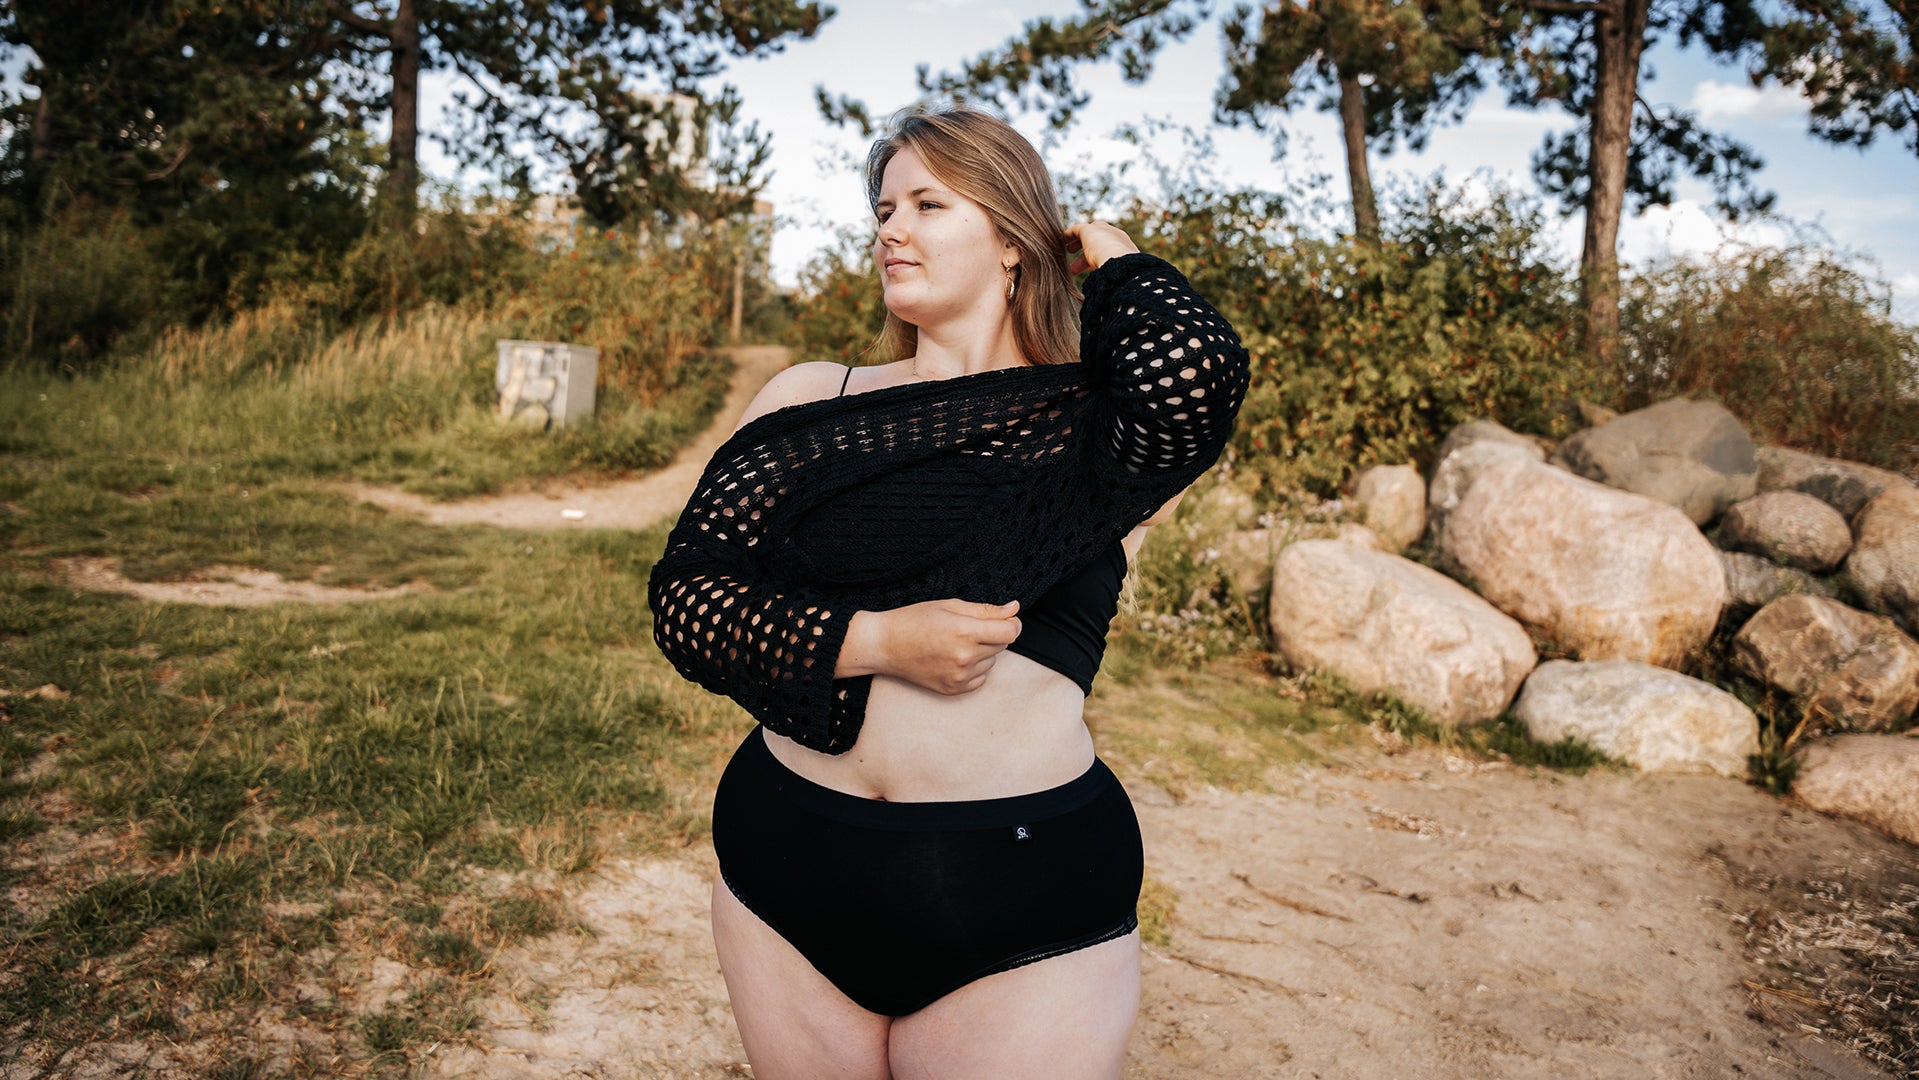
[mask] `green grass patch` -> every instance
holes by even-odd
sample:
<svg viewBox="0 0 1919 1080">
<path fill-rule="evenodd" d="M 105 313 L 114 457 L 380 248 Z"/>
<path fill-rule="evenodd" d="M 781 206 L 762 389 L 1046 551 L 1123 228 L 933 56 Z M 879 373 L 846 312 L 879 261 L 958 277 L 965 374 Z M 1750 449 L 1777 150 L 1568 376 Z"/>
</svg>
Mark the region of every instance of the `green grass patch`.
<svg viewBox="0 0 1919 1080">
<path fill-rule="evenodd" d="M 1177 796 L 1194 787 L 1212 786 L 1232 790 L 1265 790 L 1271 769 L 1322 760 L 1327 752 L 1354 741 L 1358 729 L 1337 709 L 1306 699 L 1286 681 L 1270 675 L 1263 654 L 1246 654 L 1175 667 L 1164 663 L 1164 637 L 1121 618 L 1109 642 L 1105 660 L 1087 705 L 1087 718 L 1100 742 L 1100 754 L 1125 775 L 1146 780 Z"/>
<path fill-rule="evenodd" d="M 665 531 L 546 534 L 435 528 L 376 510 L 288 472 L 324 472 L 323 452 L 268 468 L 234 448 L 166 446 L 166 421 L 128 419 L 96 444 L 48 429 L 0 464 L 0 880 L 17 899 L 0 911 L 0 1054 L 52 1075 L 110 1030 L 159 1033 L 178 1043 L 230 1038 L 235 1018 L 261 1009 L 289 1011 L 329 1030 L 343 1061 L 369 1074 L 404 1074 L 408 1047 L 465 1032 L 492 957 L 504 944 L 573 927 L 550 878 L 593 868 L 613 834 L 640 851 L 685 842 L 684 777 L 736 734 L 737 716 L 683 687 L 653 650 L 644 583 Z M 164 604 L 76 591 L 61 584 L 64 558 L 112 555 L 131 577 L 166 580 L 224 563 L 348 586 L 424 582 L 429 590 L 361 604 L 233 609 Z M 288 987 L 380 954 L 401 956 L 428 977 L 401 1002 L 367 1019 L 295 1001 Z M 70 383 L 57 415 L 70 423 L 100 379 Z M 296 419 L 282 449 L 313 433 Z M 132 431 L 154 436 L 144 449 L 127 445 Z M 229 1060 L 258 1063 L 240 1047 Z"/>
<path fill-rule="evenodd" d="M 1171 947 L 1171 930 L 1180 897 L 1177 891 L 1149 873 L 1144 876 L 1137 908 L 1141 940 L 1144 944 L 1160 948 Z"/>
<path fill-rule="evenodd" d="M 1594 768 L 1624 769 L 1629 767 L 1572 736 L 1550 744 L 1533 740 L 1509 710 L 1488 723 L 1454 728 L 1435 723 L 1418 708 L 1390 694 L 1361 694 L 1337 677 L 1326 673 L 1313 673 L 1300 679 L 1309 696 L 1361 723 L 1374 725 L 1416 743 L 1446 746 L 1490 758 L 1503 758 L 1519 765 L 1582 774 Z"/>
<path fill-rule="evenodd" d="M 484 311 L 432 307 L 331 335 L 288 328 L 292 314 L 264 312 L 190 335 L 172 335 L 152 350 L 73 379 L 24 367 L 0 369 L 1 499 L 36 517 L 93 523 L 107 534 L 192 513 L 169 504 L 207 498 L 274 499 L 285 481 L 303 478 L 357 478 L 443 499 L 489 491 L 523 480 L 578 471 L 612 473 L 660 466 L 708 423 L 723 398 L 732 364 L 720 352 L 690 352 L 655 377 L 635 382 L 611 381 L 599 392 L 595 415 L 560 432 L 541 432 L 499 422 L 494 412 L 495 340 L 525 336 L 522 323 Z M 156 503 L 141 513 L 116 504 L 128 498 Z"/>
</svg>

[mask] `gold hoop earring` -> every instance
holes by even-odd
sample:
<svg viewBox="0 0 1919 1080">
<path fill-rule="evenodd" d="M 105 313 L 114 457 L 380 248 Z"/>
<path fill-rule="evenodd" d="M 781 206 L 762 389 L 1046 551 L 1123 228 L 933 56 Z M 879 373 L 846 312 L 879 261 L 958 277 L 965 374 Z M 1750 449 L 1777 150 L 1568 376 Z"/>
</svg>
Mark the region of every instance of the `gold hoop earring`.
<svg viewBox="0 0 1919 1080">
<path fill-rule="evenodd" d="M 1017 267 L 1005 267 L 1006 283 L 1005 297 L 1008 302 L 1012 301 L 1016 293 L 1018 281 Z"/>
</svg>

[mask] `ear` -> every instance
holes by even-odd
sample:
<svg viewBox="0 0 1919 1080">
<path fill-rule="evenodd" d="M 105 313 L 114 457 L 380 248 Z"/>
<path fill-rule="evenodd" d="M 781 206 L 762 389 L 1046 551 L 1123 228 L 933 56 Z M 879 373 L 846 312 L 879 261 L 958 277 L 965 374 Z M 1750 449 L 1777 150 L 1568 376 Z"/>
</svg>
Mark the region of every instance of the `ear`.
<svg viewBox="0 0 1919 1080">
<path fill-rule="evenodd" d="M 1003 269 L 1010 271 L 1020 263 L 1020 250 L 1010 242 L 1004 242 L 1001 260 Z"/>
</svg>

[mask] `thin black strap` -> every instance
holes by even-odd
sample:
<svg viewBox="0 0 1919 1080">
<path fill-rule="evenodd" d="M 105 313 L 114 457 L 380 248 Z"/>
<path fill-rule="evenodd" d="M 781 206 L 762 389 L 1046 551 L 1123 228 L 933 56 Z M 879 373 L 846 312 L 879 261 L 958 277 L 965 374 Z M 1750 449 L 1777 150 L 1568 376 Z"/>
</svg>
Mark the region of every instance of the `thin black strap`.
<svg viewBox="0 0 1919 1080">
<path fill-rule="evenodd" d="M 850 380 L 851 370 L 850 366 L 846 369 L 846 374 L 843 380 L 842 386 L 837 396 L 844 396 L 847 385 Z"/>
</svg>

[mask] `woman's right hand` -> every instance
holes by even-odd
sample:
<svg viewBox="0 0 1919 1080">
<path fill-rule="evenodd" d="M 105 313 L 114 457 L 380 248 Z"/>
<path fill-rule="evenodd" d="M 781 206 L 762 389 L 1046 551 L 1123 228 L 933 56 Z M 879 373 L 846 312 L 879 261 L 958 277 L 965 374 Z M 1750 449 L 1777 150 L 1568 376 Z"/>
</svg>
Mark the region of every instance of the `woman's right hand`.
<svg viewBox="0 0 1919 1080">
<path fill-rule="evenodd" d="M 1019 636 L 1018 601 L 995 605 L 946 598 L 882 611 L 859 611 L 851 618 L 835 669 L 835 678 L 877 673 L 896 677 L 937 693 L 949 695 L 968 693 L 982 685 L 1001 651 Z"/>
</svg>

